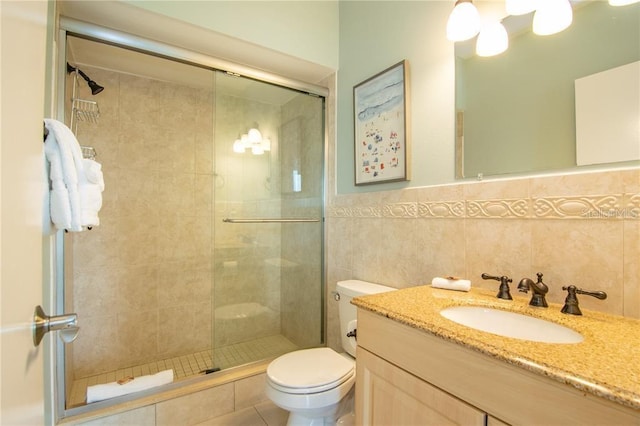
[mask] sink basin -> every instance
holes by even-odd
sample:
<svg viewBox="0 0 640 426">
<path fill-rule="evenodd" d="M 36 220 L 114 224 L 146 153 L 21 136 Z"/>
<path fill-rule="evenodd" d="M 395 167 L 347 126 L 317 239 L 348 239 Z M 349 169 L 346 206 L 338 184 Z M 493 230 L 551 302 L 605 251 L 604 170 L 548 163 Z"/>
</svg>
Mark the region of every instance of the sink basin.
<svg viewBox="0 0 640 426">
<path fill-rule="evenodd" d="M 471 328 L 506 337 L 537 342 L 564 344 L 578 343 L 584 340 L 582 335 L 571 329 L 561 325 L 548 321 L 521 314 L 495 309 L 473 306 L 458 306 L 444 309 L 440 312 L 442 316 L 457 323 Z"/>
</svg>

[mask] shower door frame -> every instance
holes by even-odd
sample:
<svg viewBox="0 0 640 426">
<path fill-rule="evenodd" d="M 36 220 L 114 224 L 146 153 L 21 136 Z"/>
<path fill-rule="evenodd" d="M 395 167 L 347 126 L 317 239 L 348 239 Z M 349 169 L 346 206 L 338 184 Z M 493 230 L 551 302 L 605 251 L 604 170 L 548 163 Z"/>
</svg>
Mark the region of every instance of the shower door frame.
<svg viewBox="0 0 640 426">
<path fill-rule="evenodd" d="M 66 46 L 68 36 L 73 36 L 165 58 L 208 69 L 255 80 L 293 90 L 312 96 L 323 98 L 322 118 L 323 122 L 323 158 L 321 194 L 322 203 L 321 214 L 322 237 L 320 250 L 322 254 L 320 303 L 322 307 L 321 314 L 321 337 L 323 342 L 327 342 L 326 317 L 326 229 L 325 225 L 326 209 L 325 203 L 327 187 L 328 141 L 327 114 L 329 88 L 281 76 L 174 46 L 71 18 L 60 16 L 57 49 L 57 64 L 55 88 L 56 93 L 55 112 L 57 120 L 65 122 L 65 96 L 67 51 Z M 51 361 L 55 375 L 53 418 L 57 421 L 70 416 L 91 412 L 117 403 L 109 401 L 73 408 L 66 408 L 66 372 L 64 343 L 58 340 Z M 64 298 L 65 275 L 64 236 L 63 231 L 57 231 L 52 249 L 52 257 L 55 261 L 51 268 L 55 284 L 51 292 L 53 305 L 58 313 L 65 313 Z M 135 395 L 126 401 L 137 399 Z"/>
</svg>

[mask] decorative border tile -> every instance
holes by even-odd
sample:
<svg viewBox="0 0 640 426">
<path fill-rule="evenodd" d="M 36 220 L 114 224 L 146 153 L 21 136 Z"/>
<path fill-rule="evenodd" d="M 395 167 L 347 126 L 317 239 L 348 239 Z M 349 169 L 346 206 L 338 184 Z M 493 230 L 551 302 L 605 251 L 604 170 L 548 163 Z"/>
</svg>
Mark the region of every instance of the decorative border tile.
<svg viewBox="0 0 640 426">
<path fill-rule="evenodd" d="M 383 216 L 391 218 L 416 218 L 418 211 L 416 202 L 403 202 L 399 203 L 385 204 L 383 207 Z"/>
<path fill-rule="evenodd" d="M 597 196 L 553 197 L 533 199 L 533 213 L 536 218 L 572 219 L 589 218 L 603 219 L 616 218 L 624 218 L 624 209 L 621 208 L 622 204 L 623 195 L 599 195 Z"/>
<path fill-rule="evenodd" d="M 617 194 L 582 196 L 556 197 L 543 197 L 539 198 L 474 200 L 403 202 L 380 205 L 341 207 L 328 207 L 327 212 L 329 217 L 345 217 L 364 218 L 368 217 L 403 218 L 444 218 L 535 219 L 589 219 L 612 220 L 640 220 L 640 194 Z"/>
<path fill-rule="evenodd" d="M 466 203 L 467 216 L 471 218 L 524 218 L 528 216 L 529 210 L 529 201 L 525 199 L 506 199 L 502 200 L 468 200 Z"/>
<path fill-rule="evenodd" d="M 378 206 L 357 206 L 353 207 L 329 207 L 326 214 L 330 217 L 362 217 L 360 218 L 369 217 L 382 217 L 382 209 Z"/>
<path fill-rule="evenodd" d="M 465 202 L 460 200 L 458 201 L 447 201 L 425 202 L 418 202 L 418 216 L 421 217 L 444 218 L 464 218 L 466 214 Z"/>
</svg>

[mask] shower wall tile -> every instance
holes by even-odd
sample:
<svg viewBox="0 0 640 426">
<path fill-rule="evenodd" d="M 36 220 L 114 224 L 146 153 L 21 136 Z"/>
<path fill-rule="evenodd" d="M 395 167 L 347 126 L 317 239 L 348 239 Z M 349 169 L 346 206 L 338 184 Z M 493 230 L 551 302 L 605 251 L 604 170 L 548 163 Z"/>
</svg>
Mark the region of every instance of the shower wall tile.
<svg viewBox="0 0 640 426">
<path fill-rule="evenodd" d="M 81 319 L 93 316 L 107 316 L 112 313 L 115 312 L 120 302 L 119 281 L 120 270 L 116 268 L 110 268 L 97 267 L 93 268 L 75 268 L 73 272 L 74 287 L 73 292 L 74 305 L 71 311 L 78 314 Z"/>
<path fill-rule="evenodd" d="M 138 364 L 145 363 L 156 359 L 156 351 L 160 344 L 160 338 L 161 334 L 159 317 L 162 313 L 154 307 L 150 307 L 145 310 L 118 314 L 117 330 L 118 336 L 118 356 L 120 360 L 125 360 L 133 365 Z"/>
<path fill-rule="evenodd" d="M 157 306 L 158 302 L 159 282 L 158 284 L 159 272 L 155 265 L 141 264 L 143 265 L 133 265 L 127 268 L 118 269 L 117 281 L 111 284 L 117 285 L 118 291 L 118 301 L 113 308 L 116 312 L 123 313 L 134 313 L 147 310 L 151 307 Z"/>
<path fill-rule="evenodd" d="M 82 330 L 78 335 L 77 339 L 73 342 L 74 368 L 74 378 L 78 378 L 90 376 L 109 371 L 115 370 L 119 367 L 121 358 L 120 349 L 118 323 L 118 319 L 116 314 L 110 315 L 95 315 L 80 317 Z"/>
<path fill-rule="evenodd" d="M 87 376 L 161 358 L 162 354 L 177 356 L 208 348 L 211 342 L 211 257 L 213 237 L 210 215 L 213 203 L 213 93 L 105 70 L 91 68 L 86 71 L 107 88 L 97 98 L 102 113 L 97 124 L 81 123 L 78 134 L 82 144 L 95 146 L 105 177 L 101 225 L 93 230 L 73 235 L 74 280 L 75 284 L 74 304 L 81 316 L 82 330 L 74 346 L 75 377 Z M 176 325 L 182 318 L 186 318 L 190 332 Z"/>
</svg>

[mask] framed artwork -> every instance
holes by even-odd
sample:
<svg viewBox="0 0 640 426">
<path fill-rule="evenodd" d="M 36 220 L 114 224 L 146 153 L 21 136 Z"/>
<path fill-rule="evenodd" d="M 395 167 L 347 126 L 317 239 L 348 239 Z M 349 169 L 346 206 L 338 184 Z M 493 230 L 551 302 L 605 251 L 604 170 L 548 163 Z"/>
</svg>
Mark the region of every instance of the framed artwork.
<svg viewBox="0 0 640 426">
<path fill-rule="evenodd" d="M 404 60 L 354 86 L 354 124 L 355 164 L 355 184 L 360 185 L 410 180 L 409 166 L 410 162 L 408 130 L 408 62 Z"/>
</svg>

